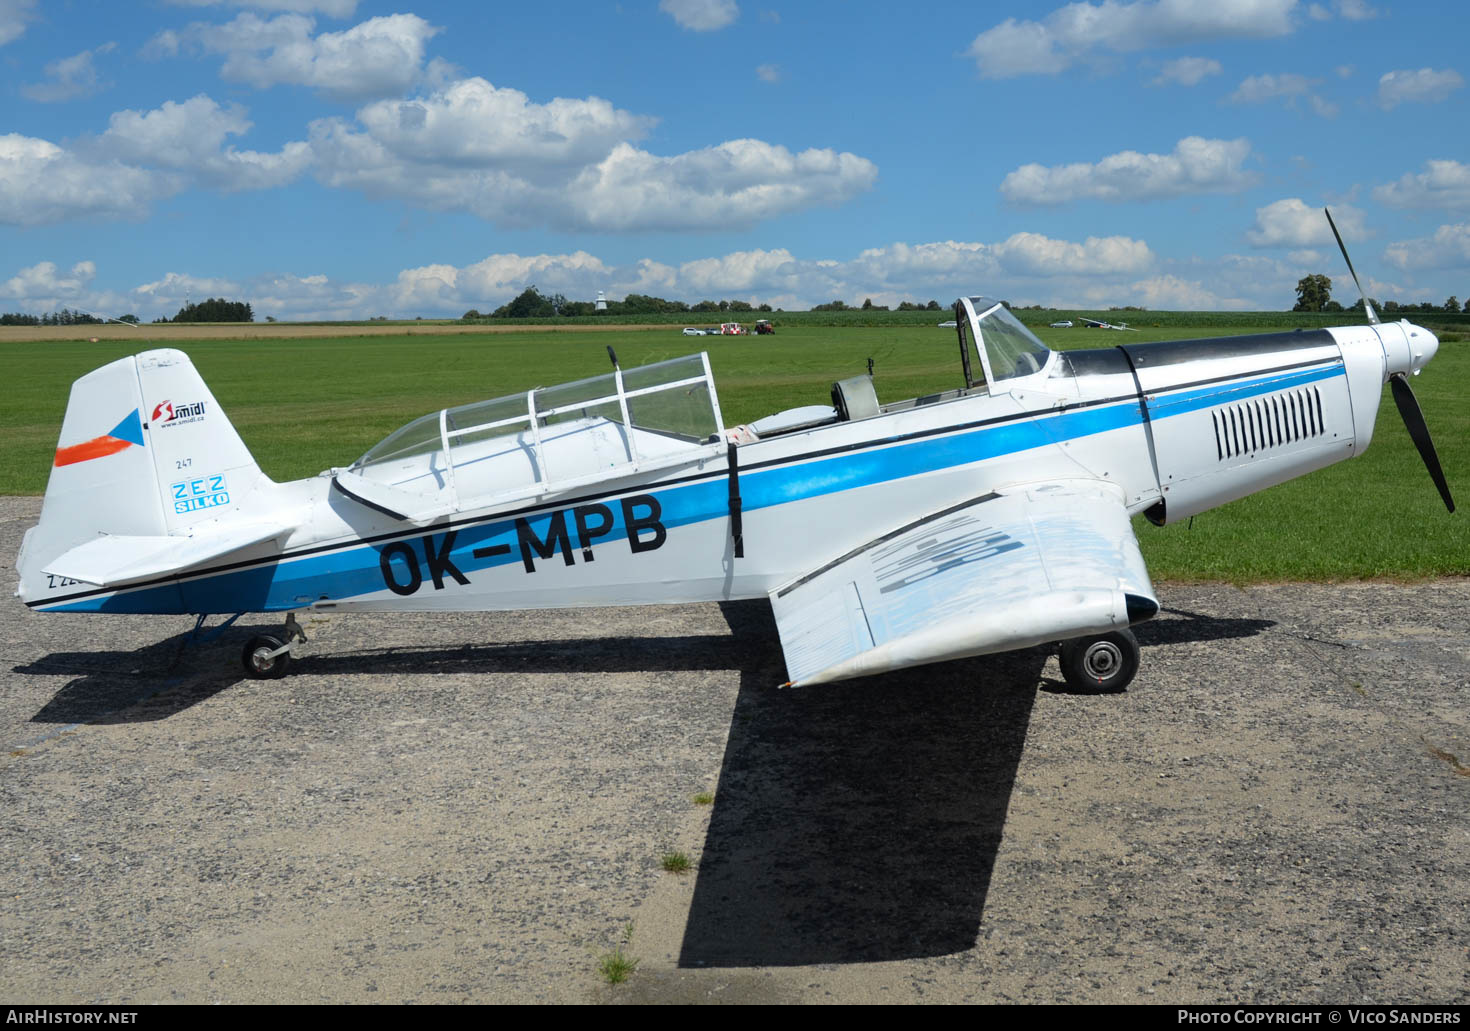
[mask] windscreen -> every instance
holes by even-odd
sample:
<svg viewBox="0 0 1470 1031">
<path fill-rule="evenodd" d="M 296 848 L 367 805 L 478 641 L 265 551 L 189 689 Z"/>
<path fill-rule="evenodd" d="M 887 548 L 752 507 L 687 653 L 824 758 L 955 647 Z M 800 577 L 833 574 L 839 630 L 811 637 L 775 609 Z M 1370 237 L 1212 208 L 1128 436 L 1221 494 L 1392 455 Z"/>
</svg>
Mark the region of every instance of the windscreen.
<svg viewBox="0 0 1470 1031">
<path fill-rule="evenodd" d="M 1045 365 L 1050 354 L 1050 350 L 1000 303 L 994 303 L 988 310 L 976 305 L 976 311 L 980 314 L 979 329 L 993 379 L 998 381 L 1039 372 Z"/>
</svg>

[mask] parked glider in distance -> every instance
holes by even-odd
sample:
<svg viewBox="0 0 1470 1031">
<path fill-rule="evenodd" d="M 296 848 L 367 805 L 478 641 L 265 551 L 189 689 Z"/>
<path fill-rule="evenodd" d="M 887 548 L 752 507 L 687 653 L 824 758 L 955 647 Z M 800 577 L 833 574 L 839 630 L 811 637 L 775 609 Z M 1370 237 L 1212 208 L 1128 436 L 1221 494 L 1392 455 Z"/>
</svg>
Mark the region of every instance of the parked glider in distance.
<svg viewBox="0 0 1470 1031">
<path fill-rule="evenodd" d="M 996 301 L 965 296 L 954 304 L 963 382 L 943 393 L 880 404 L 870 374 L 837 381 L 830 400 L 735 427 L 725 426 L 705 354 L 568 383 L 435 412 L 400 428 L 349 466 L 290 483 L 274 483 L 262 473 L 184 353 L 153 350 L 106 365 L 74 383 L 38 526 L 27 532 L 19 558 L 19 596 L 35 611 L 217 614 L 288 612 L 285 634 L 252 638 L 242 656 L 251 677 L 281 676 L 302 639 L 291 613 L 303 610 L 481 610 L 770 598 L 792 684 L 810 684 L 1059 641 L 1063 673 L 1073 685 L 1120 690 L 1136 673 L 1140 652 L 1129 628 L 1160 608 L 1128 519 L 1140 511 L 1159 524 L 1180 519 L 1363 452 L 1371 439 L 1383 383 L 1390 381 L 1401 413 L 1448 508 L 1454 507 L 1408 379 L 1436 354 L 1436 336 L 1405 321 L 1338 328 L 1053 353 Z"/>
<path fill-rule="evenodd" d="M 1128 331 L 1132 331 L 1136 332 L 1139 330 L 1129 327 L 1125 322 L 1113 323 L 1083 318 L 1082 321 L 1086 324 L 1087 328 L 1094 328 L 1107 330 Z"/>
</svg>

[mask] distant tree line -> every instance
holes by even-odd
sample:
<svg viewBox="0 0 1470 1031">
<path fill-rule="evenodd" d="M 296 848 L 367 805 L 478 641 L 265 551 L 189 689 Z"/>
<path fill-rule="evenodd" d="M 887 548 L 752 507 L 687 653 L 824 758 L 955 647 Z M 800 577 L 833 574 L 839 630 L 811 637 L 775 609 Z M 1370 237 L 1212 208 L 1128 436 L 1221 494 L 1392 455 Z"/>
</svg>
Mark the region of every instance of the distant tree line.
<svg viewBox="0 0 1470 1031">
<path fill-rule="evenodd" d="M 108 321 L 88 313 L 64 308 L 59 311 L 49 313 L 39 316 L 21 313 L 0 313 L 0 325 L 75 325 L 100 324 Z M 119 321 L 137 322 L 137 316 L 130 315 L 122 317 Z"/>
<path fill-rule="evenodd" d="M 1364 304 L 1361 298 L 1348 308 L 1331 298 L 1332 280 L 1328 277 L 1319 273 L 1302 277 L 1297 286 L 1297 304 L 1290 310 L 1304 312 L 1325 312 L 1364 311 Z M 1452 295 L 1439 305 L 1429 302 L 1401 302 L 1392 300 L 1381 302 L 1377 299 L 1370 299 L 1373 306 L 1378 312 L 1391 313 L 1470 313 L 1470 298 L 1462 306 L 1457 297 Z"/>
<path fill-rule="evenodd" d="M 611 316 L 644 314 L 773 311 L 769 303 L 756 306 L 741 300 L 705 300 L 692 305 L 685 302 L 670 300 L 654 296 L 630 293 L 621 301 L 606 301 L 604 311 L 598 312 L 595 301 L 570 301 L 560 293 L 544 295 L 533 284 L 504 305 L 487 314 L 474 309 L 467 310 L 461 318 L 469 320 L 485 318 L 500 319 L 517 319 L 585 316 L 604 314 Z"/>
<path fill-rule="evenodd" d="M 861 306 L 854 307 L 839 299 L 813 306 L 810 311 L 847 311 L 852 310 L 885 311 L 890 310 L 887 305 L 874 305 L 871 298 L 866 298 Z M 912 302 L 901 302 L 896 310 L 903 311 L 928 310 L 936 311 L 941 310 L 937 300 L 930 300 L 925 306 Z"/>
</svg>

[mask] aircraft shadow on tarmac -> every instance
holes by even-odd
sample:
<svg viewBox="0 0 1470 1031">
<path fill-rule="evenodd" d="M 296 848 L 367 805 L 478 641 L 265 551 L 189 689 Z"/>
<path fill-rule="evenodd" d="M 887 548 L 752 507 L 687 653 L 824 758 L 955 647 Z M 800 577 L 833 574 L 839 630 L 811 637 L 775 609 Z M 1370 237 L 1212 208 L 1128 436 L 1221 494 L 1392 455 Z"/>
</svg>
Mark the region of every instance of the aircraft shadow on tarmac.
<svg viewBox="0 0 1470 1031">
<path fill-rule="evenodd" d="M 1051 649 L 1041 647 L 814 688 L 772 691 L 784 677 L 779 640 L 767 604 L 738 601 L 720 606 L 733 633 L 676 637 L 567 639 L 548 650 L 545 640 L 303 655 L 292 674 L 320 676 L 422 672 L 597 672 L 739 669 L 740 684 L 679 958 L 683 967 L 777 966 L 880 961 L 952 954 L 974 946 L 1037 691 L 1068 689 L 1042 674 Z M 239 682 L 234 649 L 257 628 L 239 628 L 227 641 L 179 658 L 185 634 L 138 651 L 54 653 L 15 672 L 37 674 L 80 673 L 32 718 L 37 723 L 123 723 L 165 719 Z M 1142 646 L 1253 636 L 1274 624 L 1260 619 L 1225 619 L 1168 609 L 1165 618 L 1138 628 Z"/>
<path fill-rule="evenodd" d="M 1051 649 L 1044 647 L 921 668 L 824 687 L 775 692 L 768 689 L 783 673 L 775 626 L 766 605 L 741 603 L 722 606 L 735 636 L 749 647 L 679 958 L 681 967 L 733 967 L 868 962 L 946 955 L 970 949 L 977 938 L 1038 684 Z M 1147 644 L 1242 637 L 1266 631 L 1273 623 L 1175 612 L 1139 637 Z"/>
</svg>

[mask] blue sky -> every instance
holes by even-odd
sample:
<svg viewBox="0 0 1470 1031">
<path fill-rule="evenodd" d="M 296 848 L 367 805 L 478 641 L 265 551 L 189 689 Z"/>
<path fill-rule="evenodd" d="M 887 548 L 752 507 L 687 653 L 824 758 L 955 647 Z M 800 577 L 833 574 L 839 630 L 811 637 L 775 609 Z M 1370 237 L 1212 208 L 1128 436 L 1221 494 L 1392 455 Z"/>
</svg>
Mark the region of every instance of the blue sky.
<svg viewBox="0 0 1470 1031">
<path fill-rule="evenodd" d="M 1470 8 L 1459 2 L 1152 0 L 1024 4 L 635 0 L 527 5 L 441 0 L 0 0 L 5 119 L 0 124 L 0 310 L 40 312 L 67 307 L 152 318 L 209 295 L 251 301 L 259 318 L 433 317 L 494 308 L 530 284 L 574 298 L 639 292 L 686 300 L 737 298 L 791 308 L 834 299 L 892 304 L 983 292 L 1023 304 L 1205 309 L 1290 307 L 1301 275 L 1325 272 L 1345 305 L 1357 298 L 1319 210 L 1330 204 L 1372 294 L 1412 301 L 1470 297 L 1470 157 L 1463 48 L 1470 35 Z"/>
</svg>

